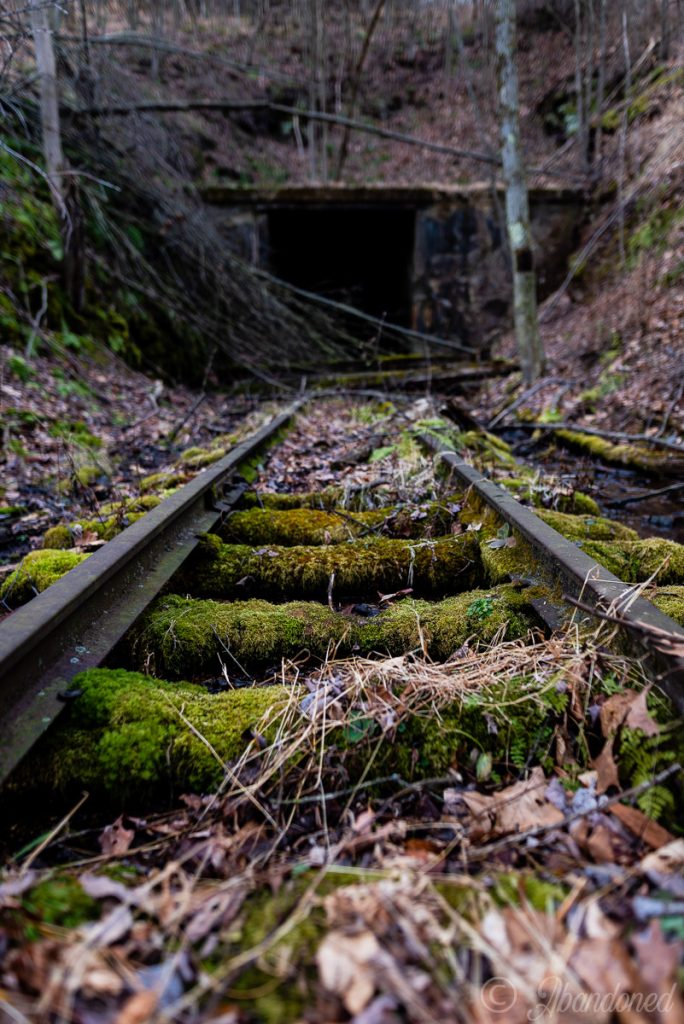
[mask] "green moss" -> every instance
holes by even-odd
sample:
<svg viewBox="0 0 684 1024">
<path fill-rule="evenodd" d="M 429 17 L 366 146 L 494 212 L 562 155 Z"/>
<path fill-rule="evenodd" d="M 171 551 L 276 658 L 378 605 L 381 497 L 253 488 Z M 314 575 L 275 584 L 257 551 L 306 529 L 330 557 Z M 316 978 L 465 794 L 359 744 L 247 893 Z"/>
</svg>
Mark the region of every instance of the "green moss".
<svg viewBox="0 0 684 1024">
<path fill-rule="evenodd" d="M 219 460 L 226 454 L 226 448 L 222 447 L 215 447 L 210 449 L 206 449 L 199 447 L 191 447 L 183 452 L 179 458 L 179 462 L 184 466 L 194 469 L 202 468 Z"/>
<path fill-rule="evenodd" d="M 409 717 L 398 727 L 397 742 L 381 750 L 375 764 L 384 771 L 395 772 L 409 781 L 425 777 L 445 776 L 450 770 L 467 770 L 476 756 L 487 753 L 498 772 L 524 768 L 533 754 L 547 749 L 566 708 L 568 697 L 551 682 L 541 689 L 535 676 L 522 676 L 494 682 L 482 690 L 465 695 L 463 699 Z"/>
<path fill-rule="evenodd" d="M 100 906 L 97 901 L 86 894 L 76 878 L 65 874 L 58 874 L 41 882 L 22 896 L 19 914 L 15 915 L 23 925 L 25 938 L 30 942 L 40 938 L 40 926 L 48 925 L 71 929 L 76 928 L 100 916 Z"/>
<path fill-rule="evenodd" d="M 509 639 L 524 636 L 535 620 L 529 601 L 540 594 L 536 588 L 499 587 L 491 591 L 473 591 L 434 603 L 412 600 L 401 601 L 372 618 L 341 614 L 315 602 L 272 604 L 259 600 L 224 603 L 208 600 L 203 601 L 172 595 L 160 598 L 139 626 L 134 641 L 133 656 L 138 665 L 151 665 L 159 675 L 179 678 L 219 672 L 221 660 L 233 665 L 233 659 L 246 668 L 278 664 L 282 658 L 292 658 L 304 651 L 323 659 L 331 646 L 339 656 L 377 652 L 396 656 L 420 648 L 424 641 L 432 658 L 446 659 L 470 637 L 489 642 L 503 626 Z M 487 614 L 476 614 L 471 607 L 479 600 L 487 600 Z"/>
<path fill-rule="evenodd" d="M 454 497 L 440 502 L 427 503 L 423 506 L 391 507 L 363 512 L 330 511 L 308 508 L 295 508 L 291 510 L 252 509 L 231 513 L 221 528 L 220 536 L 225 541 L 244 544 L 317 545 L 342 542 L 373 532 L 395 537 L 415 538 L 437 536 L 448 532 L 454 516 L 447 506 L 458 499 Z"/>
<path fill-rule="evenodd" d="M 554 431 L 555 437 L 571 447 L 610 464 L 620 465 L 650 473 L 676 474 L 684 469 L 684 460 L 657 454 L 651 450 L 628 444 L 615 444 L 604 438 L 564 429 Z"/>
<path fill-rule="evenodd" d="M 394 591 L 408 586 L 421 593 L 440 594 L 472 586 L 480 575 L 478 542 L 471 533 L 432 541 L 411 541 L 377 538 L 329 546 L 302 546 L 286 547 L 271 545 L 255 549 L 246 545 L 216 544 L 216 538 L 202 540 L 196 555 L 181 574 L 179 587 L 200 596 L 230 597 L 240 593 L 237 585 L 246 586 L 268 597 L 291 597 L 325 599 L 333 572 L 335 594 L 342 596 L 373 596 Z"/>
<path fill-rule="evenodd" d="M 70 525 L 62 524 L 54 527 L 47 531 L 43 539 L 43 547 L 53 549 L 67 549 L 75 546 L 79 534 L 95 534 L 97 538 L 108 541 L 142 517 L 146 513 L 140 507 L 140 502 L 131 502 L 127 505 L 102 505 L 101 510 L 101 518 L 85 519 L 77 520 Z M 117 507 L 116 513 L 104 517 L 105 509 Z M 154 502 L 158 505 L 159 499 L 155 497 Z M 141 510 L 132 511 L 137 508 Z"/>
<path fill-rule="evenodd" d="M 304 1006 L 313 1002 L 317 971 L 315 965 L 315 951 L 326 933 L 326 917 L 320 897 L 335 886 L 335 882 L 325 879 L 319 888 L 319 898 L 311 902 L 309 912 L 270 947 L 258 961 L 242 972 L 231 989 L 232 1001 L 249 1009 L 250 1018 L 263 1024 L 293 1024 L 301 1019 Z M 235 946 L 241 950 L 252 949 L 269 939 L 296 909 L 311 880 L 305 877 L 286 881 L 277 892 L 262 889 L 248 898 L 234 934 Z"/>
<path fill-rule="evenodd" d="M 162 499 L 159 496 L 147 494 L 115 502 L 106 503 L 99 506 L 99 515 L 106 518 L 124 513 L 135 513 L 148 511 L 156 507 Z"/>
<path fill-rule="evenodd" d="M 101 476 L 106 475 L 102 467 L 98 465 L 89 464 L 85 464 L 76 469 L 74 474 L 77 481 L 83 486 L 92 486 Z"/>
<path fill-rule="evenodd" d="M 43 549 L 69 549 L 75 546 L 74 536 L 68 526 L 64 525 L 58 525 L 51 528 L 44 534 L 43 541 Z"/>
<path fill-rule="evenodd" d="M 167 470 L 149 475 L 143 478 L 140 482 L 140 489 L 143 494 L 150 491 L 160 491 L 181 485 L 187 481 L 188 477 L 187 473 L 180 471 Z"/>
<path fill-rule="evenodd" d="M 600 516 L 600 508 L 596 501 L 588 495 L 580 491 L 574 490 L 570 493 L 549 494 L 550 488 L 538 483 L 536 473 L 528 476 L 497 476 L 496 481 L 510 491 L 520 500 L 528 502 L 536 507 L 543 507 L 551 503 L 557 511 L 570 514 L 585 514 L 595 516 Z"/>
<path fill-rule="evenodd" d="M 13 518 L 26 512 L 26 508 L 23 506 L 0 506 L 0 517 L 7 518 Z"/>
<path fill-rule="evenodd" d="M 638 535 L 636 531 L 614 520 L 610 520 L 599 516 L 587 515 L 568 514 L 556 511 L 539 509 L 535 512 L 539 517 L 565 537 L 573 541 L 596 540 L 638 540 Z"/>
<path fill-rule="evenodd" d="M 597 516 L 600 514 L 600 508 L 597 502 L 590 496 L 580 491 L 574 491 L 570 496 L 561 496 L 558 500 L 558 507 L 559 511 L 575 514 L 585 514 Z"/>
<path fill-rule="evenodd" d="M 567 888 L 555 883 L 545 880 L 534 874 L 517 871 L 496 875 L 491 891 L 494 901 L 500 906 L 519 906 L 523 901 L 528 903 L 531 907 L 541 913 L 549 913 L 549 908 L 556 909 L 567 895 Z"/>
<path fill-rule="evenodd" d="M 653 595 L 649 595 L 649 599 L 665 614 L 684 627 L 684 585 L 677 586 L 675 585 L 658 589 Z"/>
<path fill-rule="evenodd" d="M 589 541 L 582 543 L 581 547 L 590 556 L 625 582 L 630 583 L 643 583 L 657 572 L 657 583 L 661 585 L 684 584 L 684 546 L 662 538 L 650 538 L 643 540 L 622 542 L 598 541 Z M 662 563 L 667 559 L 667 564 L 661 568 Z"/>
<path fill-rule="evenodd" d="M 459 517 L 464 524 L 473 528 L 473 535 L 477 537 L 484 574 L 488 583 L 495 585 L 520 576 L 528 577 L 537 575 L 538 570 L 536 557 L 531 547 L 516 531 L 512 531 L 483 500 L 471 493 L 468 503 L 461 512 Z"/>
<path fill-rule="evenodd" d="M 203 688 L 184 683 L 170 683 L 122 670 L 94 669 L 77 676 L 72 684 L 82 692 L 51 731 L 44 737 L 14 783 L 16 789 L 42 782 L 59 791 L 82 786 L 93 792 L 105 792 L 118 800 L 133 794 L 140 796 L 171 787 L 205 793 L 219 784 L 224 775 L 223 763 L 239 758 L 250 742 L 252 729 L 267 731 L 266 720 L 275 718 L 291 697 L 291 691 L 283 687 L 256 687 L 212 695 Z"/>
<path fill-rule="evenodd" d="M 332 486 L 313 492 L 276 493 L 256 491 L 249 491 L 243 496 L 242 503 L 245 508 L 261 508 L 273 510 L 286 510 L 307 508 L 331 511 L 337 507 L 354 512 L 359 512 L 387 506 L 389 502 L 386 495 L 388 489 L 376 488 L 347 492 L 344 488 Z"/>
<path fill-rule="evenodd" d="M 45 590 L 74 567 L 82 562 L 88 555 L 80 552 L 63 550 L 37 550 L 26 555 L 16 570 L 0 585 L 0 600 L 4 601 L 11 607 L 15 607 L 28 601 L 36 594 Z"/>
</svg>

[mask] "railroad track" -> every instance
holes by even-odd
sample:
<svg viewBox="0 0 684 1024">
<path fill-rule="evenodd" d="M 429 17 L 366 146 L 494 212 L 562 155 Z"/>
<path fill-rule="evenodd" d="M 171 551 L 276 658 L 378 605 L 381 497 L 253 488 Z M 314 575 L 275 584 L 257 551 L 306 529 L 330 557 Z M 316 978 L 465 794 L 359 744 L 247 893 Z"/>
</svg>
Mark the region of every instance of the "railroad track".
<svg viewBox="0 0 684 1024">
<path fill-rule="evenodd" d="M 536 627 L 550 632 L 578 613 L 565 594 L 622 619 L 622 641 L 641 659 L 679 710 L 684 711 L 684 672 L 675 645 L 684 639 L 684 630 L 533 511 L 467 463 L 431 432 L 419 441 L 450 474 L 450 498 L 392 508 L 366 508 L 363 502 L 340 504 L 333 491 L 316 495 L 246 496 L 247 484 L 235 479 L 240 466 L 273 441 L 303 405 L 293 405 L 0 624 L 0 780 L 5 780 L 70 703 L 72 680 L 85 671 L 110 663 L 149 671 L 168 680 L 208 678 L 226 664 L 225 676 L 257 678 L 264 668 L 304 651 L 323 659 L 334 646 L 338 654 L 402 653 L 421 646 L 432 658 L 444 660 L 469 636 L 489 643 L 505 625 L 514 637 Z M 406 600 L 376 597 L 411 590 Z"/>
</svg>

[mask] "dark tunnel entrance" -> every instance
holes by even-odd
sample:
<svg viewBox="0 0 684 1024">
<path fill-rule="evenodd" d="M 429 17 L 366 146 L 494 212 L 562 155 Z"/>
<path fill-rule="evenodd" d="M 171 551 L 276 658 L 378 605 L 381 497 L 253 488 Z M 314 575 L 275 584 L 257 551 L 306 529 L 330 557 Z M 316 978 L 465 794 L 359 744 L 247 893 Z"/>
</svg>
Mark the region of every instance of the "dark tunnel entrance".
<svg viewBox="0 0 684 1024">
<path fill-rule="evenodd" d="M 352 306 L 374 316 L 405 327 L 411 326 L 411 294 L 415 225 L 415 211 L 401 207 L 391 208 L 346 207 L 307 209 L 299 207 L 268 211 L 269 267 L 275 275 L 299 287 Z M 355 333 L 367 336 L 378 333 L 376 327 L 357 320 L 354 325 Z"/>
</svg>

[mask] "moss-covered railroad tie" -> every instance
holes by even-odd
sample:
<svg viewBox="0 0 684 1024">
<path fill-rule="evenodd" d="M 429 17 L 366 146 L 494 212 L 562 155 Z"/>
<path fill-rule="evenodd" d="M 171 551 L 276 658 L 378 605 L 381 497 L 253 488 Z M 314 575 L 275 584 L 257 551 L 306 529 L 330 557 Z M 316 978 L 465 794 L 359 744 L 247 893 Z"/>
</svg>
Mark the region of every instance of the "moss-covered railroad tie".
<svg viewBox="0 0 684 1024">
<path fill-rule="evenodd" d="M 524 636 L 538 621 L 530 603 L 534 598 L 546 596 L 543 588 L 531 587 L 521 590 L 509 584 L 488 590 L 474 590 L 435 603 L 410 599 L 394 604 L 372 618 L 342 614 L 316 602 L 293 602 L 274 605 L 260 599 L 225 603 L 170 595 L 159 599 L 138 628 L 133 642 L 132 657 L 138 666 L 153 666 L 158 675 L 170 678 L 200 678 L 209 674 L 220 674 L 221 662 L 256 670 L 306 652 L 323 659 L 332 649 L 340 656 L 375 653 L 399 655 L 425 646 L 431 658 L 447 659 L 470 637 L 489 643 L 502 629 L 509 640 Z"/>
<path fill-rule="evenodd" d="M 229 515 L 220 530 L 220 536 L 226 542 L 257 545 L 266 543 L 284 545 L 323 545 L 343 542 L 364 536 L 377 535 L 399 538 L 429 538 L 448 534 L 459 510 L 458 495 L 447 499 L 416 506 L 398 506 L 359 512 L 349 512 L 345 509 L 319 509 L 302 507 L 290 509 L 252 508 L 235 512 Z"/>
<path fill-rule="evenodd" d="M 376 599 L 378 595 L 410 587 L 418 594 L 438 595 L 467 589 L 482 581 L 478 542 L 472 532 L 429 541 L 373 538 L 329 546 L 298 546 L 288 547 L 273 545 L 258 547 L 224 544 L 214 535 L 206 535 L 181 577 L 178 589 L 198 596 L 235 598 L 253 593 L 276 599 L 297 598 L 325 600 L 333 573 L 336 596 L 365 596 Z"/>
</svg>

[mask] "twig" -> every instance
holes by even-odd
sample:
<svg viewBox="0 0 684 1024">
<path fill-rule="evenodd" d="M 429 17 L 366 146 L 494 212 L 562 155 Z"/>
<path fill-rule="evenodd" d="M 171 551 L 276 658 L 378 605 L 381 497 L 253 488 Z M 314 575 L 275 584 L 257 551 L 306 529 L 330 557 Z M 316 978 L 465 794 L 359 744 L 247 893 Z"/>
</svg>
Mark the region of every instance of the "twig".
<svg viewBox="0 0 684 1024">
<path fill-rule="evenodd" d="M 209 50 L 194 50 L 180 46 L 158 38 L 130 33 L 122 33 L 114 35 L 89 36 L 89 45 L 98 44 L 116 46 L 130 46 L 176 54 L 200 60 L 204 63 L 209 61 L 222 65 L 242 74 L 253 75 L 257 73 L 264 78 L 290 85 L 299 85 L 306 84 L 306 80 L 301 80 L 289 75 L 270 69 L 263 65 L 256 65 L 234 61 Z M 82 46 L 84 41 L 79 37 L 60 34 L 55 36 L 57 42 L 71 42 Z"/>
<path fill-rule="evenodd" d="M 327 599 L 329 608 L 334 611 L 333 592 L 334 585 L 335 579 L 335 572 L 333 571 L 330 576 L 327 592 Z"/>
<path fill-rule="evenodd" d="M 473 850 L 468 850 L 468 861 L 479 860 L 503 849 L 566 827 L 570 824 L 593 813 L 600 812 L 626 799 L 634 801 L 644 793 L 665 781 L 673 775 L 682 770 L 682 766 L 677 762 L 651 778 L 618 794 L 606 799 L 595 807 L 569 813 L 559 822 L 534 827 L 521 832 L 512 834 Z"/>
<path fill-rule="evenodd" d="M 385 0 L 377 0 L 376 6 L 372 14 L 366 30 L 359 57 L 357 61 L 352 82 L 349 107 L 352 118 L 356 115 L 356 107 L 360 83 L 364 66 L 368 53 L 373 35 L 385 4 Z M 345 128 L 339 150 L 335 179 L 340 181 L 348 151 L 351 128 L 348 124 Z"/>
<path fill-rule="evenodd" d="M 623 432 L 602 430 L 595 428 L 586 427 L 563 421 L 552 422 L 554 423 L 526 422 L 515 423 L 517 428 L 533 431 L 538 430 L 555 432 L 561 430 L 601 437 L 610 440 L 632 442 L 641 442 L 679 452 L 684 456 L 684 445 L 646 434 L 631 434 Z"/>
<path fill-rule="evenodd" d="M 84 792 L 81 798 L 77 803 L 58 823 L 43 839 L 35 849 L 31 852 L 22 865 L 20 875 L 25 874 L 37 858 L 51 843 L 54 839 L 83 805 L 89 797 L 89 792 Z"/>
<path fill-rule="evenodd" d="M 524 391 L 520 396 L 494 416 L 487 425 L 487 429 L 491 431 L 501 420 L 516 409 L 527 399 L 531 397 L 536 393 L 551 384 L 564 384 L 566 379 L 558 377 L 549 377 L 536 382 L 536 383 Z"/>
<path fill-rule="evenodd" d="M 679 482 L 668 486 L 647 492 L 643 494 L 615 500 L 606 503 L 608 507 L 616 508 L 648 500 L 655 497 L 678 491 L 684 489 L 684 482 Z"/>
<path fill-rule="evenodd" d="M 271 274 L 261 268 L 253 267 L 252 272 L 256 275 L 294 294 L 373 324 L 382 328 L 386 331 L 392 331 L 406 337 L 413 338 L 430 344 L 468 353 L 474 353 L 477 351 L 471 347 L 452 340 L 447 340 L 397 325 L 375 317 L 345 303 L 340 303 L 323 296 L 298 287 L 287 281 Z"/>
<path fill-rule="evenodd" d="M 684 392 L 684 380 L 679 386 L 672 401 L 669 404 L 661 425 L 656 436 L 660 438 L 664 434 L 674 409 L 681 399 Z"/>
<path fill-rule="evenodd" d="M 684 664 L 684 633 L 679 633 L 668 631 L 641 621 L 632 621 L 582 602 L 570 595 L 562 594 L 563 600 L 596 617 L 615 624 L 649 638 L 656 649 L 662 653 L 676 658 Z"/>
</svg>

